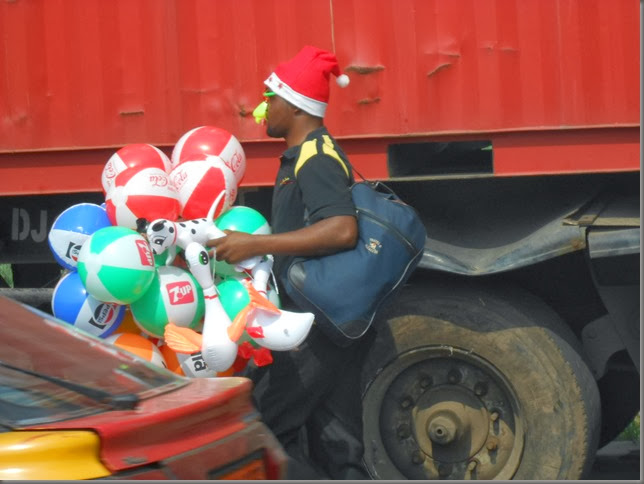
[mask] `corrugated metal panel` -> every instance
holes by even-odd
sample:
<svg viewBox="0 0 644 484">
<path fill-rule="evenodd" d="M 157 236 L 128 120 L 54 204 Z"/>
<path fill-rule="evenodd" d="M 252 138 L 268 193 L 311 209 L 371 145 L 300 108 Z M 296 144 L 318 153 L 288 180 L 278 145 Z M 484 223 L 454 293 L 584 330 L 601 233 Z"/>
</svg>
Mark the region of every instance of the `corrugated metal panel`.
<svg viewBox="0 0 644 484">
<path fill-rule="evenodd" d="M 0 151 L 116 147 L 139 141 L 171 147 L 187 129 L 208 123 L 230 130 L 242 141 L 266 139 L 262 128 L 253 122 L 250 112 L 261 99 L 262 81 L 274 66 L 308 43 L 335 50 L 353 80 L 347 89 L 334 88 L 326 124 L 341 137 L 373 137 L 388 135 L 485 132 L 506 130 L 639 124 L 639 9 L 636 0 L 145 0 L 16 0 L 0 4 Z"/>
<path fill-rule="evenodd" d="M 264 137 L 263 129 L 255 124 L 250 114 L 261 100 L 262 82 L 276 63 L 295 54 L 301 45 L 308 42 L 331 49 L 330 10 L 328 1 L 302 2 L 298 0 L 266 1 L 240 0 L 19 0 L 0 3 L 0 150 L 11 150 L 116 146 L 137 142 L 173 145 L 183 133 L 195 126 L 213 124 L 229 130 L 242 139 Z"/>
<path fill-rule="evenodd" d="M 334 2 L 334 23 L 337 52 L 346 64 L 379 69 L 357 77 L 350 92 L 340 94 L 353 108 L 350 127 L 338 123 L 336 129 L 347 135 L 355 131 L 366 134 L 482 131 L 533 128 L 605 125 L 639 123 L 639 8 L 635 0 L 397 0 L 355 0 L 350 2 Z"/>
</svg>

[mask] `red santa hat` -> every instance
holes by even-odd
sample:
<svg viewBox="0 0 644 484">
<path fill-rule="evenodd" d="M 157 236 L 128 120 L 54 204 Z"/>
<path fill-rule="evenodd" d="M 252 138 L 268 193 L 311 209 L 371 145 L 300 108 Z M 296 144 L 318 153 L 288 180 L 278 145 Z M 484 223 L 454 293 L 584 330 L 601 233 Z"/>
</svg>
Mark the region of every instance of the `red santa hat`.
<svg viewBox="0 0 644 484">
<path fill-rule="evenodd" d="M 329 82 L 330 74 L 336 75 L 336 81 L 340 87 L 345 87 L 350 83 L 347 74 L 341 74 L 335 54 L 312 46 L 304 46 L 295 57 L 278 65 L 274 72 L 264 81 L 265 85 L 278 95 L 304 111 L 315 116 L 324 117 L 329 98 Z"/>
</svg>

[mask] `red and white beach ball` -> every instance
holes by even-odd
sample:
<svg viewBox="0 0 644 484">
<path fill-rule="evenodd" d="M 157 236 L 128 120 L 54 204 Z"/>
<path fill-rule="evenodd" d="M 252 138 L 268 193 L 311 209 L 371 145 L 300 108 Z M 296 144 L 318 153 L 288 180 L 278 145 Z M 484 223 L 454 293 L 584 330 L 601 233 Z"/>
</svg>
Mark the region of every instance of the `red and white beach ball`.
<svg viewBox="0 0 644 484">
<path fill-rule="evenodd" d="M 147 144 L 131 144 L 123 147 L 113 154 L 104 167 L 101 180 L 103 189 L 106 195 L 114 185 L 115 177 L 127 168 L 143 168 L 154 167 L 159 168 L 168 173 L 171 171 L 171 162 L 167 155 L 153 145 Z"/>
<path fill-rule="evenodd" d="M 208 155 L 218 156 L 233 173 L 237 184 L 242 180 L 246 167 L 246 159 L 244 151 L 237 138 L 226 130 L 213 126 L 202 126 L 193 129 L 184 134 L 174 147 L 171 157 L 171 163 L 172 169 L 176 168 L 179 164 L 189 161 L 203 160 Z"/>
<path fill-rule="evenodd" d="M 161 218 L 174 221 L 178 219 L 181 209 L 178 192 L 171 182 L 168 174 L 160 168 L 153 167 L 149 168 L 128 168 L 115 177 L 115 184 L 106 197 L 106 210 L 111 224 L 136 229 L 136 220 L 143 217 L 149 221 Z"/>
<path fill-rule="evenodd" d="M 237 194 L 237 185 L 234 175 L 231 170 L 214 161 L 212 156 L 208 160 L 190 161 L 179 164 L 170 174 L 170 181 L 178 191 L 181 208 L 181 217 L 187 220 L 207 217 L 212 206 L 223 190 L 224 194 L 220 199 L 212 216 L 216 218 L 234 204 Z"/>
</svg>

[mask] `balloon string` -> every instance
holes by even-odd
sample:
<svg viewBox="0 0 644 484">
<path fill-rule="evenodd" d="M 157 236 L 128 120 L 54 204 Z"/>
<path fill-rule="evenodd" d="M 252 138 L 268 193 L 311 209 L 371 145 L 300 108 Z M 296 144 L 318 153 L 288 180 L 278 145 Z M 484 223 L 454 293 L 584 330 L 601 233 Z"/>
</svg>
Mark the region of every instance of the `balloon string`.
<svg viewBox="0 0 644 484">
<path fill-rule="evenodd" d="M 207 219 L 212 220 L 214 219 L 214 214 L 216 210 L 216 208 L 222 197 L 226 194 L 226 190 L 222 188 L 222 190 L 213 203 L 210 208 L 207 215 Z"/>
<path fill-rule="evenodd" d="M 209 210 L 207 214 L 207 220 L 211 220 L 214 224 L 214 215 L 217 206 L 222 198 L 226 192 L 225 188 L 221 190 L 221 191 L 214 201 Z M 212 251 L 212 276 L 214 282 L 215 274 L 215 267 L 217 263 L 216 258 L 216 253 L 214 248 Z"/>
</svg>

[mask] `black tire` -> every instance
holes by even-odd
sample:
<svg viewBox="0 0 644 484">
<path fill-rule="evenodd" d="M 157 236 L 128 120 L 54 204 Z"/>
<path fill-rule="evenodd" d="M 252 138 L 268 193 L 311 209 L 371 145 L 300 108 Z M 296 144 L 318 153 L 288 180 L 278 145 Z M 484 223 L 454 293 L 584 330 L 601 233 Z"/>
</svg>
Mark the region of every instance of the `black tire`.
<svg viewBox="0 0 644 484">
<path fill-rule="evenodd" d="M 365 465 L 373 478 L 390 480 L 411 479 L 580 479 L 587 475 L 592 466 L 600 431 L 600 398 L 595 380 L 582 358 L 574 336 L 554 312 L 529 293 L 513 288 L 482 289 L 461 285 L 444 288 L 414 286 L 404 289 L 378 324 L 376 341 L 365 362 L 362 381 Z"/>
</svg>

